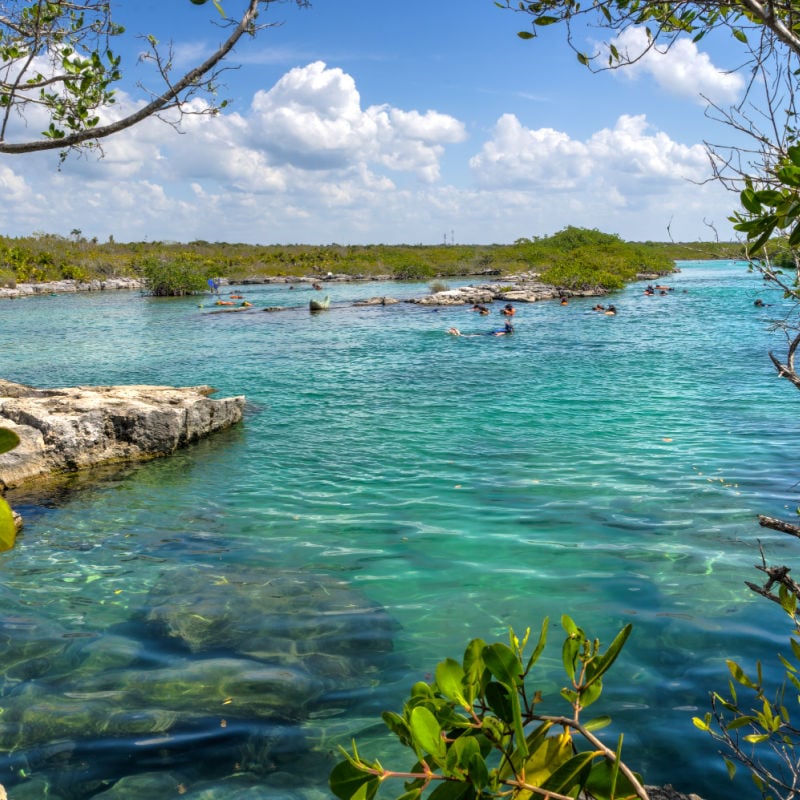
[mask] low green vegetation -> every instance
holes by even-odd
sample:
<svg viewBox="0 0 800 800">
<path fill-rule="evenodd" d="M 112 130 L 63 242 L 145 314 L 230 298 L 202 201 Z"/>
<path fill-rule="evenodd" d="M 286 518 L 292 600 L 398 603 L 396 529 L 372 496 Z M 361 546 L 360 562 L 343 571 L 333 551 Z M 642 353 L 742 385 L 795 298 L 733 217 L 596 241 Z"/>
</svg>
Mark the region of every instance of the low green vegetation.
<svg viewBox="0 0 800 800">
<path fill-rule="evenodd" d="M 573 290 L 600 287 L 611 290 L 622 288 L 626 283 L 636 279 L 637 274 L 650 272 L 663 273 L 672 270 L 674 259 L 645 245 L 626 243 L 618 236 L 593 230 L 568 227 L 552 236 L 530 240 L 519 240 L 516 244 L 520 259 L 535 266 L 544 282 L 563 288 Z"/>
<path fill-rule="evenodd" d="M 153 294 L 191 293 L 204 290 L 208 277 L 223 276 L 233 281 L 271 277 L 325 276 L 329 273 L 363 279 L 378 277 L 395 280 L 432 281 L 455 277 L 482 276 L 494 279 L 524 272 L 538 272 L 545 281 L 567 289 L 602 286 L 608 289 L 618 288 L 641 272 L 669 272 L 675 259 L 741 258 L 743 249 L 737 244 L 702 243 L 686 244 L 625 242 L 618 236 L 594 230 L 569 227 L 551 236 L 521 239 L 511 245 L 254 245 L 199 241 L 188 243 L 156 242 L 117 243 L 112 239 L 104 243 L 85 238 L 77 228 L 69 237 L 41 233 L 22 238 L 0 237 L 0 286 L 67 279 L 86 280 L 116 277 L 142 277 Z"/>
<path fill-rule="evenodd" d="M 148 256 L 136 264 L 136 271 L 150 295 L 161 297 L 166 296 L 178 296 L 203 293 L 208 287 L 207 280 L 215 276 L 216 268 L 213 260 L 200 257 L 196 254 L 180 252 L 171 255 L 155 256 Z"/>
</svg>

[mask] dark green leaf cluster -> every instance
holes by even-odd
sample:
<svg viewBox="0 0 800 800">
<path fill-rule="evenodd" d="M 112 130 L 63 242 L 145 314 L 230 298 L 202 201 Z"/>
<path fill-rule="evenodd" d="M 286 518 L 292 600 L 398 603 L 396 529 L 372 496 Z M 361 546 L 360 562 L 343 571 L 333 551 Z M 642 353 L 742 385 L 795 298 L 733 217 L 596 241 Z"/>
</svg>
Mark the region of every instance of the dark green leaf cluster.
<svg viewBox="0 0 800 800">
<path fill-rule="evenodd" d="M 12 548 L 15 542 L 17 529 L 15 520 L 11 508 L 6 500 L 0 495 L 0 551 L 4 551 Z M 20 444 L 20 440 L 16 432 L 10 429 L 0 427 L 0 455 L 16 448 Z"/>
<path fill-rule="evenodd" d="M 183 253 L 169 259 L 145 258 L 137 266 L 147 292 L 153 296 L 161 297 L 200 294 L 206 291 L 208 278 L 215 276 L 215 265 L 209 262 L 205 262 L 188 253 Z"/>
<path fill-rule="evenodd" d="M 49 127 L 42 134 L 49 139 L 60 140 L 68 134 L 93 129 L 99 122 L 98 110 L 115 102 L 113 84 L 121 79 L 120 60 L 109 47 L 110 39 L 123 33 L 124 29 L 112 22 L 109 2 L 90 0 L 80 4 L 38 1 L 25 4 L 11 16 L 0 19 L 0 62 L 8 79 L 0 79 L 0 108 L 5 109 L 0 127 L 0 142 L 4 139 L 10 111 L 27 104 L 41 106 L 50 119 Z M 34 69 L 34 64 L 48 64 L 46 72 Z"/>
<path fill-rule="evenodd" d="M 581 796 L 604 800 L 646 797 L 639 778 L 620 759 L 621 741 L 614 751 L 603 745 L 591 731 L 608 723 L 606 718 L 584 724 L 579 720 L 582 710 L 596 701 L 602 691 L 602 679 L 615 661 L 632 629 L 626 625 L 603 653 L 599 641 L 591 639 L 566 615 L 561 621 L 567 635 L 561 653 L 569 684 L 561 693 L 569 704 L 569 715 L 561 717 L 543 715 L 537 710 L 544 694 L 530 686 L 531 673 L 546 645 L 548 623 L 545 619 L 537 642 L 529 656 L 525 656 L 530 630 L 521 640 L 511 631 L 508 645 L 475 639 L 469 643 L 460 662 L 449 657 L 437 666 L 433 683 L 419 682 L 413 686 L 402 713 L 387 712 L 382 715 L 387 727 L 411 753 L 412 765 L 407 771 L 387 770 L 379 761 L 363 758 L 355 744 L 329 776 L 331 789 L 340 800 L 371 800 L 391 777 L 403 782 L 396 800 L 418 800 L 424 795 L 432 800 L 487 800 L 504 797 L 523 800 L 539 795 L 564 798 Z"/>
<path fill-rule="evenodd" d="M 674 269 L 673 259 L 645 245 L 626 243 L 619 236 L 570 226 L 547 238 L 518 241 L 516 246 L 520 257 L 529 264 L 529 268 L 537 271 L 544 282 L 561 288 L 573 290 L 603 288 L 609 290 L 619 289 L 636 278 L 639 273 L 650 272 L 668 273 Z"/>
<path fill-rule="evenodd" d="M 688 36 L 696 43 L 715 30 L 725 28 L 738 41 L 749 47 L 750 35 L 766 26 L 774 31 L 787 33 L 786 39 L 791 42 L 795 37 L 797 9 L 794 0 L 779 0 L 768 7 L 739 1 L 702 3 L 690 2 L 649 2 L 645 0 L 597 0 L 589 4 L 575 0 L 496 0 L 496 6 L 531 16 L 531 28 L 518 34 L 521 39 L 535 39 L 539 34 L 539 29 L 559 25 L 566 27 L 566 39 L 581 64 L 590 67 L 604 64 L 605 68 L 614 68 L 634 63 L 648 50 L 658 45 L 662 49 L 671 47 L 680 36 Z M 605 45 L 591 54 L 576 47 L 572 28 L 579 22 L 612 33 Z M 622 32 L 632 28 L 643 28 L 647 36 L 643 51 L 632 52 L 615 44 L 615 38 Z"/>
<path fill-rule="evenodd" d="M 797 610 L 800 587 L 790 576 L 787 567 L 765 568 L 770 580 L 763 588 L 748 583 L 751 589 L 778 604 L 789 618 L 792 630 L 789 640 L 790 655 L 777 655 L 784 672 L 783 681 L 777 688 L 766 683 L 760 661 L 756 665 L 756 676 L 747 673 L 735 660 L 726 660 L 730 674 L 727 696 L 715 691 L 712 696 L 712 711 L 693 719 L 694 725 L 707 733 L 732 756 L 724 758 L 730 777 L 737 772 L 736 762 L 745 766 L 755 784 L 766 800 L 794 800 L 800 778 L 800 730 L 792 719 L 790 707 L 800 703 L 800 617 Z"/>
<path fill-rule="evenodd" d="M 763 181 L 766 185 L 758 189 L 752 179 L 748 180 L 740 198 L 744 211 L 735 213 L 731 218 L 735 229 L 746 234 L 749 253 L 757 258 L 776 233 L 781 233 L 789 249 L 796 249 L 800 243 L 800 145 L 792 145 L 787 150 L 785 157 L 777 164 L 772 181 Z"/>
</svg>

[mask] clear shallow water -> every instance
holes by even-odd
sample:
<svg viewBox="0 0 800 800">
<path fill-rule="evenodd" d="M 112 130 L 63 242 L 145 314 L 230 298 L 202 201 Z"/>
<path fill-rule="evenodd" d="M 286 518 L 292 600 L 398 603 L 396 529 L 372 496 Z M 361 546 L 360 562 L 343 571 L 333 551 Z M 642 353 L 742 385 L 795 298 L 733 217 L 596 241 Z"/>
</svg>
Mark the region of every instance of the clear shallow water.
<svg viewBox="0 0 800 800">
<path fill-rule="evenodd" d="M 141 634 L 142 620 L 158 603 L 199 603 L 232 576 L 259 574 L 331 591 L 343 580 L 346 603 L 363 604 L 358 620 L 346 629 L 359 656 L 341 681 L 331 680 L 302 717 L 283 710 L 270 722 L 233 707 L 221 736 L 220 714 L 201 714 L 171 739 L 66 734 L 27 720 L 13 753 L 0 759 L 0 779 L 17 799 L 47 783 L 64 798 L 103 796 L 119 775 L 185 771 L 188 797 L 233 797 L 231 786 L 260 787 L 265 798 L 323 798 L 332 745 L 357 734 L 373 754 L 385 747 L 378 712 L 401 705 L 409 687 L 447 656 L 459 657 L 470 637 L 494 639 L 551 618 L 551 645 L 543 687 L 555 695 L 561 684 L 559 618 L 564 612 L 606 642 L 629 620 L 635 631 L 606 683 L 604 706 L 625 738 L 628 760 L 646 779 L 720 800 L 733 790 L 710 741 L 691 725 L 691 715 L 706 712 L 708 691 L 727 686 L 726 657 L 753 663 L 785 645 L 782 614 L 751 595 L 742 582 L 756 579 L 757 537 L 766 542 L 773 561 L 793 561 L 792 541 L 758 527 L 757 513 L 789 517 L 795 510 L 796 391 L 776 378 L 766 352 L 782 343 L 766 328 L 786 310 L 741 263 L 683 263 L 668 297 L 645 297 L 638 283 L 615 296 L 616 318 L 591 313 L 595 300 L 518 305 L 515 337 L 454 338 L 443 333 L 451 324 L 472 332 L 497 327 L 498 315 L 483 319 L 463 308 L 438 310 L 410 305 L 352 307 L 353 299 L 384 294 L 404 298 L 426 293 L 423 285 L 338 285 L 327 288 L 335 307 L 326 314 L 308 314 L 309 291 L 245 286 L 253 311 L 216 315 L 193 299 L 157 300 L 130 293 L 32 298 L 0 304 L 0 376 L 40 386 L 125 383 L 213 384 L 221 395 L 246 394 L 249 406 L 244 424 L 172 457 L 107 475 L 55 498 L 16 498 L 28 524 L 15 550 L 1 555 L 4 642 L 32 641 L 2 684 L 6 719 L 18 698 L 45 692 L 51 716 L 114 712 L 132 696 L 115 694 L 121 686 L 149 684 L 161 668 L 168 686 L 199 667 L 171 638 Z M 370 630 L 391 638 L 393 651 L 357 660 L 370 651 Z M 309 588 L 306 605 L 293 606 L 301 628 L 318 596 Z M 121 798 L 167 796 L 128 783 Z M 218 765 L 212 776 L 193 774 L 196 761 Z M 293 310 L 268 315 L 259 306 L 297 305 Z M 33 643 L 66 641 L 71 645 L 37 651 Z M 253 753 L 268 739 L 273 749 L 265 759 Z M 754 308 L 758 292 L 774 306 Z M 146 710 L 151 723 L 156 710 L 149 693 Z"/>
</svg>

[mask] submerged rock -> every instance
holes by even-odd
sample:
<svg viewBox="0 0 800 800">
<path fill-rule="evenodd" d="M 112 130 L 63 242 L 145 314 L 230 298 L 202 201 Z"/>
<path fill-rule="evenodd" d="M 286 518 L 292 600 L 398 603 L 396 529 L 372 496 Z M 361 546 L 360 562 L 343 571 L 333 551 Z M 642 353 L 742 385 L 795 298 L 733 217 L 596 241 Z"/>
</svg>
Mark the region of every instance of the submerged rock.
<svg viewBox="0 0 800 800">
<path fill-rule="evenodd" d="M 151 770 L 176 776 L 184 770 L 186 787 L 237 775 L 268 776 L 288 769 L 290 784 L 310 780 L 309 764 L 299 765 L 320 735 L 310 720 L 336 718 L 345 703 L 365 701 L 391 659 L 397 624 L 387 612 L 334 577 L 255 566 L 216 565 L 185 570 L 166 569 L 131 616 L 111 628 L 73 630 L 60 622 L 44 622 L 20 611 L 0 618 L 0 688 L 4 693 L 0 722 L 0 762 L 6 770 L 48 775 L 50 796 L 93 797 L 100 786 L 119 782 L 119 790 L 102 796 L 121 797 Z M 319 752 L 310 761 L 320 764 Z"/>
<path fill-rule="evenodd" d="M 213 399 L 208 396 L 215 391 L 208 386 L 182 387 L 136 385 L 40 389 L 0 380 L 0 426 L 11 429 L 19 436 L 20 444 L 14 449 L 0 456 L 0 490 L 14 487 L 30 480 L 101 464 L 141 460 L 166 455 L 183 446 L 241 421 L 245 401 L 244 397 Z"/>
<path fill-rule="evenodd" d="M 167 575 L 151 592 L 146 619 L 161 634 L 169 637 L 193 654 L 235 652 L 250 658 L 311 674 L 321 685 L 340 686 L 342 681 L 360 681 L 380 657 L 392 651 L 396 624 L 385 610 L 368 603 L 344 583 L 328 577 L 303 574 L 273 573 L 257 569 L 240 569 L 228 575 L 194 572 Z"/>
</svg>

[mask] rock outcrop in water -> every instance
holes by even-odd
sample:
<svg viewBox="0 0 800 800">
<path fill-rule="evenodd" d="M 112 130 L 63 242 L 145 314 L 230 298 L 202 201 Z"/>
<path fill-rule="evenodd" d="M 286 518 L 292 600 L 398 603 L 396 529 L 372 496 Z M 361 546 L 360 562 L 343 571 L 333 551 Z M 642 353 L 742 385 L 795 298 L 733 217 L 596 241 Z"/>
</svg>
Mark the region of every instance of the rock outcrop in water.
<svg viewBox="0 0 800 800">
<path fill-rule="evenodd" d="M 170 454 L 180 447 L 241 421 L 245 400 L 242 396 L 217 399 L 208 396 L 215 391 L 207 386 L 185 387 L 135 385 L 39 389 L 0 379 L 0 426 L 13 430 L 21 439 L 18 447 L 0 456 L 0 492 L 31 480 L 102 464 L 141 460 Z"/>
</svg>

